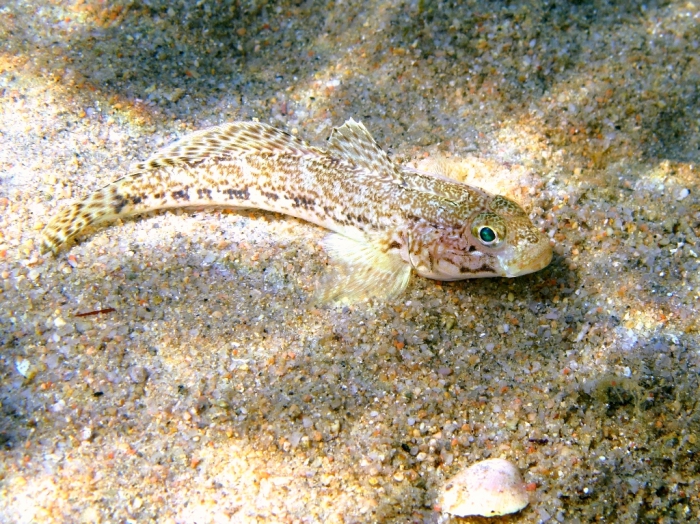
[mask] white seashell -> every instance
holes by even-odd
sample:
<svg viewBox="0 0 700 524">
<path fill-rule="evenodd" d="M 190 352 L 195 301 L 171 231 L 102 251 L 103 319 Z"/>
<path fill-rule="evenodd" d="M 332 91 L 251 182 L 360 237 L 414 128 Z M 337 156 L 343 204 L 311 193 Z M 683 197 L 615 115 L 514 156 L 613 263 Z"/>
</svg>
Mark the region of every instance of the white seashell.
<svg viewBox="0 0 700 524">
<path fill-rule="evenodd" d="M 521 474 L 515 465 L 505 459 L 488 459 L 474 464 L 453 477 L 446 483 L 438 500 L 443 512 L 458 516 L 478 515 L 487 517 L 503 515 L 519 511 L 529 504 L 528 495 Z"/>
</svg>

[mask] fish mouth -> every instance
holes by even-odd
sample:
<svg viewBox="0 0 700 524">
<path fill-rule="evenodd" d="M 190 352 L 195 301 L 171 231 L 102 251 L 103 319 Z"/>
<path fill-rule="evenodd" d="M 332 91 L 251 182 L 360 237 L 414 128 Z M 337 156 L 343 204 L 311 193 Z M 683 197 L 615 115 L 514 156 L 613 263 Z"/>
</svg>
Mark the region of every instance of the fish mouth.
<svg viewBox="0 0 700 524">
<path fill-rule="evenodd" d="M 516 277 L 532 273 L 543 269 L 549 265 L 553 256 L 553 251 L 548 241 L 543 241 L 540 248 L 530 252 L 528 257 L 516 263 L 511 263 L 505 267 L 505 276 L 509 278 Z"/>
</svg>

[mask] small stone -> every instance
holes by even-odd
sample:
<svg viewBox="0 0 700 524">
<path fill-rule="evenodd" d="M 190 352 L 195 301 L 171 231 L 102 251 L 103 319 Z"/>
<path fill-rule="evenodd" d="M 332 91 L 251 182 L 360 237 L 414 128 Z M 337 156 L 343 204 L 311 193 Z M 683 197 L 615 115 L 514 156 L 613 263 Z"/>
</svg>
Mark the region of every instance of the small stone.
<svg viewBox="0 0 700 524">
<path fill-rule="evenodd" d="M 521 475 L 516 466 L 504 459 L 488 459 L 474 464 L 456 475 L 446 483 L 438 500 L 443 512 L 462 517 L 464 516 L 477 515 L 489 517 L 503 515 L 517 512 L 527 506 L 529 502 L 526 488 Z"/>
<path fill-rule="evenodd" d="M 176 88 L 167 98 L 173 103 L 178 101 L 185 93 L 185 89 L 181 88 Z"/>
<path fill-rule="evenodd" d="M 76 330 L 80 333 L 84 333 L 90 330 L 93 326 L 92 322 L 84 320 L 79 320 L 75 322 L 75 326 Z"/>
<path fill-rule="evenodd" d="M 29 379 L 33 378 L 36 374 L 36 369 L 31 364 L 29 360 L 25 359 L 18 359 L 15 363 L 16 370 L 25 378 Z"/>
<path fill-rule="evenodd" d="M 297 419 L 302 416 L 302 411 L 300 407 L 296 404 L 292 404 L 289 408 L 288 410 L 289 416 L 291 419 Z"/>
<path fill-rule="evenodd" d="M 128 374 L 133 383 L 139 384 L 144 383 L 148 377 L 148 373 L 146 369 L 141 366 L 135 365 L 128 368 Z"/>
<path fill-rule="evenodd" d="M 291 444 L 292 448 L 296 448 L 299 444 L 301 441 L 303 435 L 299 432 L 295 432 L 289 437 L 289 441 Z"/>
<path fill-rule="evenodd" d="M 92 506 L 87 508 L 83 511 L 81 516 L 80 521 L 86 524 L 98 523 L 102 521 L 99 510 L 96 506 Z"/>
<path fill-rule="evenodd" d="M 443 315 L 442 320 L 446 330 L 451 330 L 454 326 L 456 323 L 456 317 L 453 315 Z"/>
<path fill-rule="evenodd" d="M 92 438 L 93 434 L 93 432 L 91 428 L 86 426 L 87 427 L 82 428 L 79 434 L 79 437 L 81 441 L 88 441 Z"/>
</svg>

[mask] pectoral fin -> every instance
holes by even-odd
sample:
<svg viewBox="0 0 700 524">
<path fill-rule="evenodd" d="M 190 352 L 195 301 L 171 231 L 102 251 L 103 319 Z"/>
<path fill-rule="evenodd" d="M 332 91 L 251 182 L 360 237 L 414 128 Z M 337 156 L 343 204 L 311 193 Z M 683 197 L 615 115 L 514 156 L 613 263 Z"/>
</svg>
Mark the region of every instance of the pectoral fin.
<svg viewBox="0 0 700 524">
<path fill-rule="evenodd" d="M 320 282 L 317 292 L 317 298 L 320 302 L 353 303 L 372 297 L 380 299 L 389 299 L 397 297 L 407 286 L 410 278 L 411 268 L 397 253 L 387 252 L 373 244 L 354 240 L 339 234 L 332 233 L 326 237 L 323 244 L 326 251 L 336 265 L 331 274 Z"/>
</svg>

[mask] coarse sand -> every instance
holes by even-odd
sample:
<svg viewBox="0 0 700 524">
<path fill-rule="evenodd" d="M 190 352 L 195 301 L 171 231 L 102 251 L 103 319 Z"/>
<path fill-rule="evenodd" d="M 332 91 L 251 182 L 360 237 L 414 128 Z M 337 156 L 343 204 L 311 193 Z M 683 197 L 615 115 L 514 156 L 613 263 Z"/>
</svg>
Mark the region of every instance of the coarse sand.
<svg viewBox="0 0 700 524">
<path fill-rule="evenodd" d="M 438 494 L 446 479 L 478 460 L 504 457 L 519 466 L 532 502 L 522 512 L 491 522 L 670 523 L 700 521 L 700 350 L 698 313 L 700 246 L 700 2 L 604 1 L 387 1 L 143 0 L 0 1 L 0 522 L 193 523 L 220 522 L 349 523 L 461 522 L 439 511 Z M 155 214 L 97 228 L 55 257 L 38 254 L 41 229 L 60 207 L 126 174 L 130 165 L 193 130 L 232 120 L 260 119 L 322 146 L 332 129 L 351 117 L 362 122 L 396 161 L 413 165 L 435 158 L 449 159 L 468 182 L 515 198 L 552 240 L 556 257 L 547 269 L 525 277 L 444 283 L 414 277 L 401 299 L 342 307 L 318 306 L 310 300 L 315 283 L 331 268 L 320 244 L 324 230 L 287 216 L 251 211 L 192 210 Z"/>
</svg>

